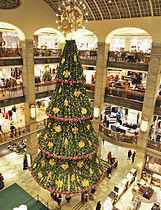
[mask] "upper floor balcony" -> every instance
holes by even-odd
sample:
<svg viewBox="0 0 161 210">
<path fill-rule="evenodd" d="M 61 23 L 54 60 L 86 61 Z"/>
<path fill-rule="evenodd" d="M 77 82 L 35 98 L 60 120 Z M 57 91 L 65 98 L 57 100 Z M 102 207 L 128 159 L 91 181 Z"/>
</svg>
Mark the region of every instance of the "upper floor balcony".
<svg viewBox="0 0 161 210">
<path fill-rule="evenodd" d="M 135 52 L 137 53 L 123 52 L 109 52 L 107 64 L 108 69 L 109 68 L 124 69 L 142 71 L 148 71 L 148 65 L 150 58 L 150 54 Z M 34 48 L 34 64 L 42 64 L 59 63 L 59 61 L 61 54 L 61 49 L 50 49 Z M 1 48 L 0 55 L 0 66 L 6 66 L 23 65 L 22 55 L 22 51 L 21 48 Z M 96 66 L 97 52 L 98 51 L 93 51 L 81 50 L 83 51 L 79 51 L 79 52 L 82 62 L 83 65 L 89 65 Z"/>
<path fill-rule="evenodd" d="M 126 90 L 118 88 L 110 87 L 111 88 L 106 88 L 105 92 L 104 101 L 106 103 L 112 104 L 132 109 L 140 111 L 142 110 L 142 108 L 144 97 L 144 91 L 137 91 L 132 89 Z M 21 103 L 25 102 L 24 89 L 25 88 L 21 85 L 18 86 L 13 88 L 2 88 L 0 91 L 0 107 L 3 107 L 19 103 Z M 51 96 L 55 87 L 56 81 L 54 80 L 50 82 L 48 82 L 35 84 L 36 99 L 38 99 Z M 87 93 L 90 99 L 94 98 L 95 85 L 93 84 L 87 84 L 86 82 L 85 86 L 86 86 Z M 160 109 L 161 103 L 161 96 L 159 95 L 158 94 L 156 101 L 155 110 L 155 114 L 157 115 L 161 115 L 161 107 Z"/>
</svg>

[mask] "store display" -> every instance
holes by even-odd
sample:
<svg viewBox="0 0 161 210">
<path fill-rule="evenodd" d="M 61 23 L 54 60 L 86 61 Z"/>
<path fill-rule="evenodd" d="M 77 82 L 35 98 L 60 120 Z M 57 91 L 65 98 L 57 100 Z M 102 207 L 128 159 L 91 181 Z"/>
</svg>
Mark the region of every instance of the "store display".
<svg viewBox="0 0 161 210">
<path fill-rule="evenodd" d="M 152 184 L 153 184 L 159 187 L 161 186 L 161 176 L 157 174 L 154 173 L 152 176 L 152 181 L 151 179 Z"/>
<path fill-rule="evenodd" d="M 25 152 L 27 145 L 26 144 L 26 140 L 23 140 L 23 141 L 16 143 L 10 144 L 8 147 L 9 150 L 13 152 L 20 153 Z"/>
</svg>

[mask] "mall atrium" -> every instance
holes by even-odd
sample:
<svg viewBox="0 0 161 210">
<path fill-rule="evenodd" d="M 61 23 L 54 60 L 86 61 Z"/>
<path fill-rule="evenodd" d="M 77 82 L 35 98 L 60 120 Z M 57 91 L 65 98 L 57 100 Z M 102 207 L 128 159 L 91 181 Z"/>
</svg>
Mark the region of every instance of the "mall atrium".
<svg viewBox="0 0 161 210">
<path fill-rule="evenodd" d="M 0 210 L 36 210 L 40 209 L 85 210 L 159 210 L 161 206 L 161 93 L 161 0 L 5 0 L 0 0 Z"/>
</svg>

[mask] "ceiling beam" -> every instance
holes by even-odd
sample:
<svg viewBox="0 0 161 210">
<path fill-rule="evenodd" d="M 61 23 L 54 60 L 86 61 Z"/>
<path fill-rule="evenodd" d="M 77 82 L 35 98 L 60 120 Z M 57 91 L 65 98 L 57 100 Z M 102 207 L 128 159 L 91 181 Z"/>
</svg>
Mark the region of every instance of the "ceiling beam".
<svg viewBox="0 0 161 210">
<path fill-rule="evenodd" d="M 121 15 L 117 4 L 115 0 L 114 1 L 114 2 L 116 6 L 117 10 L 119 14 L 120 19 L 121 19 Z"/>
<path fill-rule="evenodd" d="M 127 0 L 125 0 L 128 10 L 130 18 L 131 18 L 131 14 L 128 3 L 127 4 Z"/>
<path fill-rule="evenodd" d="M 96 1 L 94 0 L 93 0 L 99 12 L 102 19 L 103 21 L 103 16 L 101 11 Z"/>
<path fill-rule="evenodd" d="M 153 17 L 154 16 L 152 3 L 151 0 L 149 0 L 150 7 L 151 11 L 151 16 Z"/>
<path fill-rule="evenodd" d="M 84 0 L 85 3 L 91 13 L 92 16 L 95 22 L 95 17 L 91 9 L 87 3 L 86 0 Z"/>
<path fill-rule="evenodd" d="M 103 0 L 105 4 L 106 8 L 108 11 L 110 18 L 112 19 L 111 13 L 109 8 L 106 2 L 104 1 L 106 0 Z"/>
<path fill-rule="evenodd" d="M 139 0 L 137 0 L 138 5 L 140 14 L 140 17 L 142 17 L 142 14 L 139 2 Z"/>
</svg>

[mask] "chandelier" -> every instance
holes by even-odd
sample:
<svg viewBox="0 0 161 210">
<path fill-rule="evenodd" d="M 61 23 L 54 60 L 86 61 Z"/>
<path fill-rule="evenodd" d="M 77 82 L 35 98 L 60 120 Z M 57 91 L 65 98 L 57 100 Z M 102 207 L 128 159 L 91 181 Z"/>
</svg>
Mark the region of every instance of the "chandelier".
<svg viewBox="0 0 161 210">
<path fill-rule="evenodd" d="M 82 3 L 82 1 L 77 2 L 76 0 L 72 1 L 68 1 L 70 0 L 62 2 L 62 4 L 58 9 L 60 12 L 60 14 L 56 14 L 56 15 L 58 18 L 58 20 L 56 20 L 56 23 L 58 23 L 58 29 L 60 30 L 66 35 L 75 31 L 76 31 L 81 28 L 86 28 L 82 26 L 83 22 L 88 22 L 87 18 L 88 14 L 89 13 L 83 10 L 86 10 L 86 6 Z"/>
</svg>

